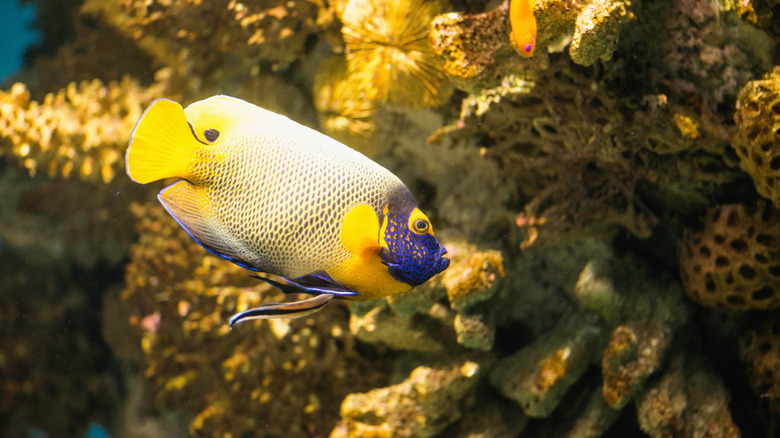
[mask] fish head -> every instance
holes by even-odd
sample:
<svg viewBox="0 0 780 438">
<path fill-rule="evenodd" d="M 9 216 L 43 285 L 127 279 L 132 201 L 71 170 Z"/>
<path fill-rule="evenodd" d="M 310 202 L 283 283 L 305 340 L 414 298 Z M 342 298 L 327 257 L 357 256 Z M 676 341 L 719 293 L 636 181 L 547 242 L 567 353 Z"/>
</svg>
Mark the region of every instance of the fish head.
<svg viewBox="0 0 780 438">
<path fill-rule="evenodd" d="M 444 256 L 448 251 L 435 237 L 431 223 L 427 216 L 415 206 L 409 207 L 386 208 L 380 231 L 380 255 L 384 264 L 388 267 L 391 274 L 395 279 L 414 286 L 420 285 L 449 266 L 450 260 Z"/>
</svg>

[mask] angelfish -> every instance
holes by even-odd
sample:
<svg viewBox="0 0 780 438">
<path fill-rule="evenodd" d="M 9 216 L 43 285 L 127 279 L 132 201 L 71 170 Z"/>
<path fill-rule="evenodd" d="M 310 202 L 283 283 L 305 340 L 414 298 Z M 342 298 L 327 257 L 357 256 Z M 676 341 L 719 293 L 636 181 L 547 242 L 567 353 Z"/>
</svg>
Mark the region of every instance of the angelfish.
<svg viewBox="0 0 780 438">
<path fill-rule="evenodd" d="M 252 271 L 276 275 L 277 279 L 256 276 L 286 293 L 302 293 L 314 296 L 298 302 L 271 303 L 235 314 L 229 325 L 251 319 L 303 317 L 321 309 L 334 297 L 355 300 L 369 300 L 408 291 L 449 267 L 446 248 L 437 241 L 430 220 L 419 208 L 410 190 L 391 172 L 346 145 L 273 112 L 230 96 L 215 96 L 183 107 L 178 103 L 164 98 L 153 102 L 137 122 L 126 155 L 126 172 L 133 181 L 143 184 L 167 178 L 178 179 L 160 192 L 157 198 L 178 223 L 206 250 Z"/>
</svg>

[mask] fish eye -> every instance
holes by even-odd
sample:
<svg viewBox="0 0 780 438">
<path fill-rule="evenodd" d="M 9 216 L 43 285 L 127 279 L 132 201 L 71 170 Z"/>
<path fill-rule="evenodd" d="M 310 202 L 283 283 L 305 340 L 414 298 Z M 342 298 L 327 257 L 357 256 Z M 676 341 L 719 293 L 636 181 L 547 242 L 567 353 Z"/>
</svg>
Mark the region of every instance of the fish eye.
<svg viewBox="0 0 780 438">
<path fill-rule="evenodd" d="M 420 234 L 423 234 L 427 232 L 429 228 L 429 224 L 426 220 L 422 219 L 417 219 L 413 224 L 413 231 Z"/>
<path fill-rule="evenodd" d="M 210 128 L 211 129 L 206 129 L 204 132 L 204 136 L 209 142 L 213 142 L 217 140 L 220 136 L 220 132 L 216 129 Z"/>
</svg>

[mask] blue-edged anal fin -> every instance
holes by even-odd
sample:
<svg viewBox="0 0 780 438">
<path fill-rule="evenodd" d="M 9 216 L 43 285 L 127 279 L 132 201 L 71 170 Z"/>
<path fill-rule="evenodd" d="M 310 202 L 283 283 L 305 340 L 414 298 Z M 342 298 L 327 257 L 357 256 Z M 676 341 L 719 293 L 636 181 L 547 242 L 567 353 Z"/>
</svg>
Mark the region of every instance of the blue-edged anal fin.
<svg viewBox="0 0 780 438">
<path fill-rule="evenodd" d="M 168 212 L 191 237 L 206 249 L 214 254 L 231 261 L 243 267 L 254 271 L 258 271 L 257 267 L 249 261 L 252 257 L 250 251 L 222 225 L 222 221 L 215 214 L 207 193 L 204 189 L 185 180 L 181 180 L 163 189 L 157 197 Z"/>
<path fill-rule="evenodd" d="M 285 284 L 274 280 L 254 275 L 252 277 L 265 282 L 287 294 L 293 293 L 314 294 L 312 295 L 325 294 L 336 295 L 342 297 L 357 296 L 357 292 L 351 290 L 342 284 L 336 281 L 325 272 L 319 271 L 317 272 L 292 279 L 285 277 L 280 277 L 285 280 Z"/>
<path fill-rule="evenodd" d="M 229 322 L 231 328 L 240 322 L 257 319 L 289 319 L 307 316 L 320 310 L 326 306 L 335 296 L 331 294 L 322 294 L 300 301 L 285 303 L 269 303 L 265 305 L 238 313 L 231 318 Z"/>
</svg>

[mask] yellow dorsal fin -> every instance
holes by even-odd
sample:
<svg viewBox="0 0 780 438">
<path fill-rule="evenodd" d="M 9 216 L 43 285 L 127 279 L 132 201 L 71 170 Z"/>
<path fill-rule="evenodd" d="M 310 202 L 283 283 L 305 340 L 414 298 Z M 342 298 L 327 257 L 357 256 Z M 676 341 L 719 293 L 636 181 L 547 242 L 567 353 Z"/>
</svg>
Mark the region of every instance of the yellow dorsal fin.
<svg viewBox="0 0 780 438">
<path fill-rule="evenodd" d="M 365 257 L 371 252 L 378 252 L 379 248 L 379 226 L 377 214 L 371 206 L 365 204 L 361 204 L 354 207 L 348 212 L 343 221 L 340 235 L 342 244 L 353 254 L 359 257 Z"/>
<path fill-rule="evenodd" d="M 210 129 L 216 130 L 219 134 L 219 138 L 227 138 L 237 129 L 241 129 L 251 124 L 278 125 L 280 119 L 289 120 L 284 117 L 237 98 L 221 95 L 217 95 L 190 105 L 184 110 L 187 118 L 192 125 L 196 134 L 201 141 L 207 141 L 204 132 Z"/>
<path fill-rule="evenodd" d="M 187 178 L 192 161 L 195 157 L 195 151 L 201 144 L 193 134 L 181 105 L 171 100 L 165 99 L 159 99 L 152 103 L 139 120 L 133 132 L 126 155 L 126 170 L 129 177 L 139 183 L 144 184 L 166 178 L 174 177 Z"/>
</svg>

